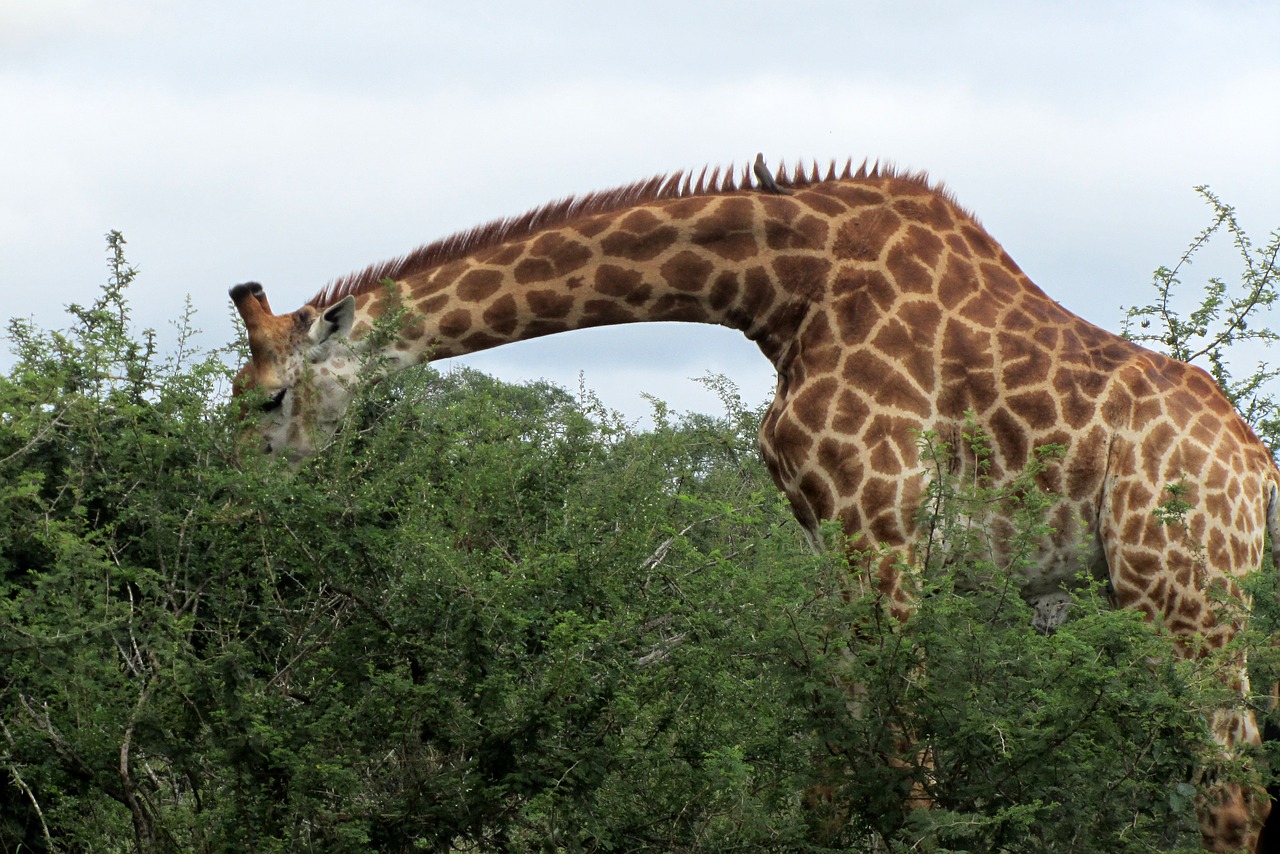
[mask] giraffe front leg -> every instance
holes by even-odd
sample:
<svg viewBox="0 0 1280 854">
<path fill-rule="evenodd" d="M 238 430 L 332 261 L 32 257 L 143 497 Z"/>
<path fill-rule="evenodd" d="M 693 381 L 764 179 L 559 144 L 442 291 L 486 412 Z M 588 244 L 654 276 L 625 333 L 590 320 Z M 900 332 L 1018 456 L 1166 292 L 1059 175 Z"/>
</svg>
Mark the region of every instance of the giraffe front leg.
<svg viewBox="0 0 1280 854">
<path fill-rule="evenodd" d="M 1245 782 L 1229 781 L 1210 783 L 1201 796 L 1198 812 L 1203 847 L 1208 851 L 1222 852 L 1257 851 L 1261 830 L 1271 810 L 1270 796 L 1258 780 L 1249 780 Z M 1237 757 L 1242 744 L 1257 748 L 1261 741 L 1254 713 L 1246 708 L 1216 710 L 1210 721 L 1211 734 L 1228 761 Z M 1246 693 L 1248 684 L 1246 675 L 1244 682 Z"/>
<path fill-rule="evenodd" d="M 910 697 L 912 685 L 918 685 L 925 677 L 921 665 L 910 656 L 903 663 L 901 639 L 912 613 L 910 574 L 916 552 L 911 545 L 868 547 L 866 537 L 859 537 L 846 550 L 848 586 L 844 595 L 854 603 L 855 613 L 850 627 L 849 652 L 853 671 L 843 686 L 847 696 L 847 710 L 857 731 L 869 727 L 877 732 L 865 734 L 879 746 L 868 758 L 883 771 L 885 793 L 891 793 L 895 803 L 882 805 L 882 818 L 893 817 L 879 828 L 888 833 L 912 811 L 933 808 L 936 778 L 931 750 L 921 733 L 920 720 Z"/>
<path fill-rule="evenodd" d="M 1203 551 L 1191 547 L 1185 529 L 1162 528 L 1153 517 L 1141 519 L 1148 527 L 1138 542 L 1162 545 L 1160 553 L 1147 546 L 1110 539 L 1106 548 L 1116 605 L 1143 612 L 1171 632 L 1177 656 L 1205 663 L 1232 696 L 1209 713 L 1208 731 L 1215 748 L 1197 775 L 1197 816 L 1204 850 L 1219 852 L 1254 851 L 1270 808 L 1270 799 L 1256 772 L 1246 768 L 1243 778 L 1238 764 L 1248 750 L 1259 747 L 1262 741 L 1253 711 L 1245 704 L 1251 690 L 1244 655 L 1227 649 L 1243 618 L 1245 604 L 1242 600 L 1222 602 L 1205 591 L 1219 587 L 1238 596 L 1234 582 L 1207 566 Z M 1225 769 L 1221 778 L 1213 769 L 1215 765 Z"/>
</svg>

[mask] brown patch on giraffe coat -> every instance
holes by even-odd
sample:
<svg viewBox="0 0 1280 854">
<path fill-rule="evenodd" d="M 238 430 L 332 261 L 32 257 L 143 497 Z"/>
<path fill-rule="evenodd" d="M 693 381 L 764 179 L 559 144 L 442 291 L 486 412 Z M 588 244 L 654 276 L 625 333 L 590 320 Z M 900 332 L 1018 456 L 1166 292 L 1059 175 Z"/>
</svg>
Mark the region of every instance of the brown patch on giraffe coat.
<svg viewBox="0 0 1280 854">
<path fill-rule="evenodd" d="M 787 408 L 802 426 L 816 434 L 825 428 L 830 400 L 834 397 L 840 387 L 834 377 L 822 377 L 806 384 Z"/>
<path fill-rule="evenodd" d="M 1202 405 L 1206 401 L 1213 403 L 1219 399 L 1221 392 L 1216 383 L 1209 376 L 1198 370 L 1190 370 L 1185 379 L 1187 391 L 1198 399 L 1198 403 Z"/>
<path fill-rule="evenodd" d="M 1094 418 L 1098 408 L 1097 400 L 1102 393 L 1108 380 L 1106 376 L 1093 371 L 1083 371 L 1059 367 L 1053 377 L 1053 389 L 1057 397 L 1058 405 L 1064 421 L 1073 428 L 1081 429 Z"/>
<path fill-rule="evenodd" d="M 766 202 L 766 217 L 764 221 L 765 246 L 776 251 L 795 250 L 824 250 L 827 242 L 828 228 L 826 220 L 804 211 L 789 199 L 771 198 Z"/>
<path fill-rule="evenodd" d="M 1231 558 L 1231 551 L 1225 535 L 1221 529 L 1215 527 L 1210 531 L 1205 544 L 1210 563 L 1215 566 L 1226 566 Z"/>
<path fill-rule="evenodd" d="M 1166 615 L 1166 617 L 1170 616 L 1172 609 L 1170 592 L 1166 576 L 1162 574 L 1157 575 L 1153 573 L 1154 580 L 1147 589 L 1147 596 L 1155 605 L 1158 611 Z"/>
<path fill-rule="evenodd" d="M 596 291 L 605 296 L 620 298 L 633 305 L 645 302 L 652 294 L 652 286 L 644 283 L 643 276 L 639 271 L 610 264 L 603 264 L 597 268 L 593 284 Z"/>
<path fill-rule="evenodd" d="M 778 282 L 784 289 L 816 301 L 824 297 L 827 290 L 827 277 L 832 265 L 826 257 L 798 255 L 784 255 L 774 259 L 772 266 Z"/>
<path fill-rule="evenodd" d="M 464 302 L 481 302 L 497 292 L 503 281 L 503 275 L 500 271 L 491 269 L 471 269 L 458 280 L 455 292 L 458 299 Z"/>
<path fill-rule="evenodd" d="M 1126 485 L 1125 494 L 1130 510 L 1135 508 L 1144 511 L 1148 508 L 1154 508 L 1156 492 L 1143 483 L 1130 481 Z M 1145 516 L 1138 516 L 1133 521 L 1138 524 L 1145 524 Z M 1137 539 L 1136 531 L 1133 539 Z"/>
<path fill-rule="evenodd" d="M 551 261 L 545 258 L 525 257 L 514 265 L 512 272 L 514 280 L 519 284 L 528 284 L 538 282 L 544 282 L 555 278 L 555 270 Z"/>
<path fill-rule="evenodd" d="M 885 543 L 900 540 L 902 533 L 897 513 L 892 508 L 897 506 L 898 492 L 897 480 L 884 477 L 870 477 L 863 483 L 861 493 L 861 505 L 868 508 L 877 508 L 882 510 L 870 520 L 870 529 L 877 542 Z"/>
<path fill-rule="evenodd" d="M 504 294 L 485 309 L 481 317 L 486 326 L 502 335 L 509 335 L 514 332 L 518 324 L 517 309 L 517 302 L 512 294 Z"/>
<path fill-rule="evenodd" d="M 883 441 L 894 442 L 906 459 L 912 459 L 916 432 L 920 426 L 920 420 L 884 412 L 875 412 L 865 423 L 857 439 L 868 447 Z"/>
<path fill-rule="evenodd" d="M 1146 517 L 1141 515 L 1133 514 L 1123 518 L 1123 522 L 1122 529 L 1120 533 L 1120 541 L 1124 543 L 1130 543 L 1135 544 L 1140 542 L 1144 528 L 1146 524 Z"/>
<path fill-rule="evenodd" d="M 636 320 L 635 315 L 623 305 L 613 300 L 598 299 L 584 301 L 582 317 L 584 327 L 630 322 Z"/>
<path fill-rule="evenodd" d="M 993 300 L 1002 307 L 1016 305 L 1020 303 L 1027 304 L 1022 298 L 1028 283 L 1014 276 L 1006 268 L 997 264 L 987 263 L 980 266 L 980 274 L 984 287 L 988 292 L 988 298 Z"/>
<path fill-rule="evenodd" d="M 949 251 L 956 257 L 969 261 L 973 260 L 973 253 L 969 245 L 959 233 L 951 232 L 945 236 L 944 241 Z"/>
<path fill-rule="evenodd" d="M 970 223 L 962 223 L 958 230 L 968 246 L 977 257 L 992 259 L 998 259 L 1000 255 L 1000 249 L 993 239 L 982 229 Z"/>
<path fill-rule="evenodd" d="M 911 331 L 913 341 L 919 349 L 932 351 L 935 345 L 938 331 L 941 325 L 943 314 L 941 309 L 933 299 L 918 299 L 904 302 L 898 311 L 899 315 Z"/>
<path fill-rule="evenodd" d="M 1169 533 L 1171 529 L 1161 525 L 1153 515 L 1146 520 L 1142 527 L 1142 534 L 1136 544 L 1163 553 L 1169 544 Z"/>
<path fill-rule="evenodd" d="M 683 293 L 672 293 L 662 295 L 652 303 L 652 317 L 647 319 L 692 322 L 710 322 L 712 318 L 701 301 Z"/>
<path fill-rule="evenodd" d="M 580 220 L 570 226 L 572 231 L 585 238 L 592 240 L 613 226 L 609 216 L 592 216 Z"/>
<path fill-rule="evenodd" d="M 884 403 L 927 415 L 930 407 L 928 400 L 919 389 L 933 389 L 934 354 L 915 345 L 913 329 L 895 317 L 885 321 L 872 341 L 872 346 L 886 355 L 896 364 L 891 376 L 882 377 L 882 390 L 876 399 L 882 399 L 883 393 L 892 390 L 893 403 L 884 399 Z M 902 368 L 916 382 L 912 383 L 901 374 Z"/>
<path fill-rule="evenodd" d="M 566 238 L 564 234 L 554 232 L 544 234 L 534 239 L 529 248 L 531 255 L 549 259 L 557 276 L 565 276 L 587 264 L 593 256 L 591 248 L 584 243 Z"/>
<path fill-rule="evenodd" d="M 419 301 L 438 291 L 439 287 L 431 277 L 427 276 L 420 276 L 405 281 L 405 286 L 408 290 L 411 301 Z"/>
<path fill-rule="evenodd" d="M 861 394 L 872 400 L 886 379 L 897 374 L 897 367 L 879 352 L 869 347 L 864 346 L 845 355 L 841 375 L 850 386 L 859 390 Z"/>
<path fill-rule="evenodd" d="M 1192 439 L 1206 446 L 1213 446 L 1219 436 L 1218 425 L 1218 420 L 1211 412 L 1203 412 L 1192 425 L 1189 434 Z"/>
<path fill-rule="evenodd" d="M 913 220 L 925 226 L 933 233 L 948 233 L 955 227 L 956 220 L 950 204 L 939 195 L 934 194 L 923 199 L 905 198 L 898 201 L 895 206 L 899 213 L 909 220 Z"/>
<path fill-rule="evenodd" d="M 936 232 L 917 225 L 910 225 L 907 230 L 906 236 L 900 245 L 930 268 L 936 269 L 939 265 L 945 250 L 945 245 Z"/>
<path fill-rule="evenodd" d="M 831 429 L 841 434 L 848 435 L 856 435 L 870 416 L 871 411 L 865 396 L 846 390 L 839 392 L 831 423 Z"/>
<path fill-rule="evenodd" d="M 837 230 L 832 246 L 832 253 L 836 258 L 861 261 L 873 261 L 878 259 L 889 240 L 897 231 L 901 225 L 901 218 L 886 208 L 881 207 L 872 211 L 866 212 L 845 221 Z"/>
<path fill-rule="evenodd" d="M 1044 389 L 1036 389 L 1011 395 L 1007 399 L 1014 413 L 1032 430 L 1045 430 L 1054 426 L 1058 421 L 1057 405 L 1054 396 Z"/>
<path fill-rule="evenodd" d="M 1231 539 L 1232 549 L 1233 565 L 1255 568 L 1260 566 L 1260 550 L 1240 537 L 1233 535 Z"/>
<path fill-rule="evenodd" d="M 470 311 L 463 309 L 455 309 L 442 316 L 437 324 L 442 335 L 449 338 L 458 338 L 470 329 L 472 322 Z"/>
<path fill-rule="evenodd" d="M 660 273 L 670 287 L 685 292 L 699 292 L 705 290 L 711 275 L 715 268 L 711 261 L 691 250 L 684 250 L 674 255 L 662 264 Z"/>
<path fill-rule="evenodd" d="M 1050 325 L 1041 325 L 1032 330 L 1031 339 L 1039 346 L 1051 351 L 1063 352 L 1063 358 L 1070 358 L 1073 350 L 1065 345 L 1061 340 L 1062 332 L 1058 327 Z"/>
<path fill-rule="evenodd" d="M 1213 491 L 1221 491 L 1225 489 L 1229 476 L 1228 469 L 1216 460 L 1210 465 L 1208 473 L 1204 479 L 1207 488 Z"/>
<path fill-rule="evenodd" d="M 1193 626 L 1197 624 L 1203 613 L 1203 606 L 1196 596 L 1190 595 L 1183 595 L 1178 598 L 1177 611 L 1178 615 L 1185 619 Z"/>
<path fill-rule="evenodd" d="M 737 300 L 739 293 L 738 275 L 731 271 L 722 271 L 717 276 L 708 293 L 708 302 L 713 310 L 722 311 L 731 305 Z"/>
<path fill-rule="evenodd" d="M 884 193 L 873 187 L 855 184 L 833 184 L 831 188 L 829 194 L 850 208 L 855 209 L 884 204 L 885 198 Z"/>
<path fill-rule="evenodd" d="M 436 314 L 447 305 L 451 303 L 452 299 L 451 295 L 443 293 L 422 301 L 419 305 L 419 310 L 426 315 L 432 315 Z"/>
<path fill-rule="evenodd" d="M 555 320 L 539 318 L 533 318 L 526 323 L 522 331 L 522 336 L 530 338 L 538 337 L 567 331 L 571 328 L 568 322 L 561 320 Z"/>
<path fill-rule="evenodd" d="M 1184 441 L 1179 443 L 1177 451 L 1171 464 L 1179 470 L 1193 476 L 1198 476 L 1205 466 L 1208 460 L 1208 451 L 1204 448 L 1190 442 Z"/>
<path fill-rule="evenodd" d="M 999 328 L 998 319 L 1002 304 L 989 298 L 984 294 L 970 299 L 960 307 L 958 314 L 961 318 L 977 326 L 987 329 L 995 329 Z"/>
<path fill-rule="evenodd" d="M 403 338 L 398 344 L 405 344 L 404 350 L 412 349 L 412 342 L 419 340 L 426 334 L 425 317 L 419 312 L 413 312 L 403 319 L 401 330 Z"/>
<path fill-rule="evenodd" d="M 1168 422 L 1160 421 L 1147 426 L 1147 431 L 1141 441 L 1140 455 L 1143 461 L 1143 474 L 1148 482 L 1164 487 L 1172 483 L 1161 469 L 1161 463 L 1165 458 L 1165 453 L 1173 446 L 1178 434 Z M 1172 479 L 1176 480 L 1182 476 L 1183 472 L 1175 472 Z"/>
<path fill-rule="evenodd" d="M 899 291 L 903 293 L 933 294 L 935 281 L 933 271 L 906 245 L 898 244 L 890 250 L 886 260 L 886 266 Z"/>
<path fill-rule="evenodd" d="M 998 345 L 1003 352 L 1017 354 L 1012 357 L 1006 356 L 1001 375 L 1001 383 L 1004 388 L 1011 390 L 1044 383 L 1048 378 L 1053 362 L 1051 355 L 1037 348 L 1028 348 L 1019 353 L 1018 348 L 1020 341 L 1017 337 L 999 333 L 997 337 Z"/>
<path fill-rule="evenodd" d="M 1130 548 L 1124 550 L 1124 559 L 1130 571 L 1131 575 L 1138 579 L 1149 579 L 1160 574 L 1162 569 L 1162 561 L 1159 555 L 1151 552 Z"/>
<path fill-rule="evenodd" d="M 714 215 L 694 224 L 691 234 L 691 242 L 726 260 L 740 262 L 759 254 L 756 236 L 756 209 L 747 198 L 730 198 L 722 201 L 715 210 Z"/>
<path fill-rule="evenodd" d="M 830 488 L 823 477 L 813 472 L 808 472 L 802 476 L 798 484 L 798 491 L 804 496 L 816 519 L 828 519 L 832 517 L 835 504 L 834 497 Z"/>
<path fill-rule="evenodd" d="M 509 243 L 497 247 L 489 251 L 477 255 L 477 261 L 487 264 L 497 267 L 507 267 L 517 261 L 525 251 L 525 243 Z"/>
<path fill-rule="evenodd" d="M 906 463 L 898 453 L 897 444 L 886 437 L 867 450 L 865 455 L 871 469 L 876 472 L 889 475 L 901 474 Z"/>
<path fill-rule="evenodd" d="M 863 320 L 857 315 L 861 312 L 871 312 L 871 317 L 866 319 L 873 322 L 875 314 L 889 311 L 897 303 L 898 295 L 894 286 L 882 272 L 872 269 L 845 269 L 838 270 L 832 284 L 832 292 L 843 304 L 846 297 L 861 298 L 838 309 L 842 317 L 857 321 Z M 862 340 L 862 335 L 857 340 Z"/>
<path fill-rule="evenodd" d="M 599 242 L 604 255 L 619 257 L 641 262 L 655 259 L 678 241 L 680 232 L 676 227 L 662 224 L 652 213 L 642 209 L 627 215 L 619 225 L 619 229 L 603 237 Z"/>
<path fill-rule="evenodd" d="M 644 208 L 637 208 L 625 214 L 616 221 L 615 230 L 635 234 L 642 234 L 664 226 L 665 221 L 659 217 L 651 210 Z"/>
<path fill-rule="evenodd" d="M 874 305 L 872 295 L 866 292 L 855 291 L 836 297 L 831 301 L 832 311 L 835 321 L 835 330 L 839 340 L 844 346 L 856 346 L 864 344 L 877 326 L 880 313 Z"/>
<path fill-rule="evenodd" d="M 567 317 L 577 301 L 574 296 L 553 290 L 536 290 L 526 294 L 525 299 L 530 309 L 536 316 L 549 319 L 561 319 Z"/>
<path fill-rule="evenodd" d="M 1108 447 L 1106 429 L 1096 424 L 1085 436 L 1077 438 L 1069 447 L 1070 461 L 1066 476 L 1065 494 L 1072 499 L 1079 499 L 1093 494 L 1099 483 Z M 1066 444 L 1061 437 L 1052 437 L 1049 441 L 1053 443 Z"/>
<path fill-rule="evenodd" d="M 739 308 L 747 317 L 754 319 L 763 318 L 766 311 L 772 306 L 775 296 L 773 282 L 767 271 L 759 267 L 755 267 L 746 271 L 744 278 L 744 285 Z"/>
<path fill-rule="evenodd" d="M 862 477 L 861 467 L 857 461 L 859 455 L 855 447 L 831 438 L 824 438 L 817 445 L 817 461 L 820 468 L 829 474 L 836 494 L 843 497 L 854 495 L 861 483 Z"/>
<path fill-rule="evenodd" d="M 482 331 L 478 331 L 467 336 L 461 340 L 461 344 L 470 352 L 476 352 L 506 343 L 508 339 Z"/>
<path fill-rule="evenodd" d="M 1006 407 L 1001 406 L 990 416 L 989 427 L 993 441 L 992 445 L 1001 452 L 1004 466 L 1007 471 L 1016 471 L 1022 469 L 1029 460 L 1030 446 L 1025 425 Z"/>
<path fill-rule="evenodd" d="M 999 324 L 1004 330 L 1021 335 L 1028 335 L 1036 328 L 1037 323 L 1030 314 L 1016 307 L 1007 311 Z"/>
<path fill-rule="evenodd" d="M 844 203 L 828 194 L 821 192 L 804 192 L 803 197 L 803 203 L 827 217 L 835 218 L 844 214 L 848 207 Z"/>
<path fill-rule="evenodd" d="M 803 428 L 794 416 L 788 413 L 773 415 L 773 424 L 769 431 L 773 452 L 785 460 L 792 460 L 807 457 L 815 440 L 812 433 Z"/>
<path fill-rule="evenodd" d="M 955 310 L 978 292 L 976 273 L 972 265 L 953 256 L 948 258 L 941 276 L 938 280 L 938 300 L 947 309 Z"/>
<path fill-rule="evenodd" d="M 467 265 L 459 262 L 455 262 L 436 269 L 432 272 L 431 279 L 434 285 L 442 289 L 448 288 L 462 275 L 471 268 Z"/>
<path fill-rule="evenodd" d="M 813 312 L 800 334 L 800 355 L 799 362 L 805 370 L 816 375 L 833 373 L 838 369 L 843 353 L 842 349 L 836 345 L 827 314 L 823 312 Z"/>
<path fill-rule="evenodd" d="M 714 199 L 706 196 L 692 196 L 687 198 L 672 201 L 664 205 L 664 211 L 672 220 L 684 220 L 692 218 L 703 212 Z"/>
</svg>

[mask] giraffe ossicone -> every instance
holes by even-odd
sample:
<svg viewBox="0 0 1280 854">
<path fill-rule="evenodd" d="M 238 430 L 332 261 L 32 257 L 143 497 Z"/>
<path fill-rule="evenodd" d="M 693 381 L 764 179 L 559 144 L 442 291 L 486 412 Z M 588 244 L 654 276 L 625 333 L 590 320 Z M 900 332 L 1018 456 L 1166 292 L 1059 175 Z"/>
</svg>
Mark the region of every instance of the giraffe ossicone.
<svg viewBox="0 0 1280 854">
<path fill-rule="evenodd" d="M 1091 569 L 1110 583 L 1116 602 L 1160 620 L 1191 646 L 1223 647 L 1239 628 L 1214 602 L 1214 587 L 1239 595 L 1237 580 L 1262 564 L 1267 526 L 1280 544 L 1280 475 L 1271 456 L 1206 372 L 1144 349 L 1069 313 L 1034 285 L 970 214 L 924 177 L 877 166 L 769 175 L 758 159 L 754 171 L 662 176 L 619 189 L 562 201 L 422 247 L 413 253 L 333 282 L 297 312 L 274 315 L 259 284 L 238 285 L 230 292 L 247 328 L 252 357 L 237 380 L 237 389 L 260 388 L 266 403 L 255 428 L 266 450 L 298 460 L 314 453 L 338 428 L 369 358 L 390 370 L 573 329 L 645 321 L 690 321 L 735 327 L 756 343 L 777 371 L 777 391 L 759 435 L 767 466 L 807 531 L 833 519 L 874 558 L 865 568 L 898 614 L 911 607 L 895 567 L 912 558 L 924 488 L 918 435 L 959 436 L 968 416 L 990 438 L 990 477 L 996 486 L 1020 473 L 1038 447 L 1061 444 L 1066 449 L 1041 475 L 1042 486 L 1060 497 L 1037 563 L 1026 571 L 1026 596 L 1043 607 L 1046 626 L 1062 618 L 1060 592 L 1077 575 L 1083 550 Z M 1200 828 L 1206 848 L 1225 851 L 1253 845 L 1270 806 L 1263 791 L 1225 784 L 1203 799 Z M 1229 752 L 1260 739 L 1254 715 L 1240 705 L 1212 715 L 1213 737 Z M 1167 485 L 1177 482 L 1188 507 L 1180 525 L 1163 525 L 1157 516 Z M 372 335 L 381 318 L 401 309 L 398 335 Z"/>
</svg>

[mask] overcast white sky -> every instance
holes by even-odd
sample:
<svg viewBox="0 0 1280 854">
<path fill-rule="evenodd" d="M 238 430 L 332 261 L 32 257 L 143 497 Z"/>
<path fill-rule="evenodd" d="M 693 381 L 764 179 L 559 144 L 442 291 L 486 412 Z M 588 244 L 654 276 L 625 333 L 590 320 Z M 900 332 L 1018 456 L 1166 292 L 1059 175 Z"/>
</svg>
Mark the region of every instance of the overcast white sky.
<svg viewBox="0 0 1280 854">
<path fill-rule="evenodd" d="M 1148 300 L 1151 270 L 1174 260 L 1208 217 L 1192 186 L 1206 183 L 1234 206 L 1259 243 L 1280 220 L 1280 2 L 1231 0 L 1136 2 L 723 2 L 453 2 L 297 0 L 0 0 L 0 313 L 62 327 L 66 303 L 91 301 L 105 273 L 104 233 L 119 228 L 141 273 L 132 295 L 137 323 L 164 331 L 190 294 L 209 347 L 234 335 L 226 290 L 235 282 L 261 280 L 278 310 L 294 309 L 330 279 L 447 234 L 557 198 L 682 168 L 745 162 L 762 150 L 770 160 L 885 158 L 943 180 L 1047 293 L 1091 321 L 1116 329 L 1124 306 Z M 653 393 L 680 408 L 717 408 L 690 378 L 715 370 L 733 377 L 753 404 L 771 393 L 772 369 L 753 347 L 731 331 L 705 326 L 645 325 L 562 335 L 469 356 L 468 363 L 507 379 L 547 377 L 575 389 L 579 370 L 609 404 L 636 416 L 648 410 L 638 394 Z M 1195 276 L 1234 273 L 1205 262 Z"/>
</svg>

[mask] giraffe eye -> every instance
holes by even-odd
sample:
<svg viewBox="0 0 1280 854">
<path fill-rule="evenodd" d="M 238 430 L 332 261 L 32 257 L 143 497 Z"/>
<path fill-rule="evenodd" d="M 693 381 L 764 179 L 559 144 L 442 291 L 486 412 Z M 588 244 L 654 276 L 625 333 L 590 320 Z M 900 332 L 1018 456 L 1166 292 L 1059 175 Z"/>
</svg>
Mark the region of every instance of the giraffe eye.
<svg viewBox="0 0 1280 854">
<path fill-rule="evenodd" d="M 279 408 L 282 404 L 284 398 L 288 390 L 287 388 L 282 388 L 273 394 L 261 404 L 261 412 L 271 412 Z"/>
</svg>

